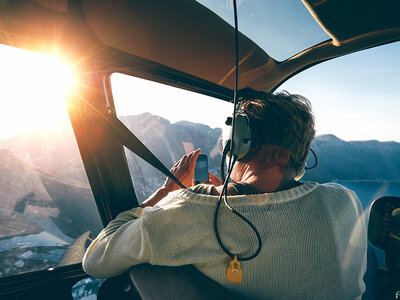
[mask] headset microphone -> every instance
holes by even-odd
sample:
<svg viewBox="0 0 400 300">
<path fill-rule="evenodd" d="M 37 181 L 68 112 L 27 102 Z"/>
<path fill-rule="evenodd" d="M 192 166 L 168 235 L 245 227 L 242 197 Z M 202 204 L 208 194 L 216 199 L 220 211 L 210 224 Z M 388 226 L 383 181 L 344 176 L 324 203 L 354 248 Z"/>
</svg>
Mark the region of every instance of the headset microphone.
<svg viewBox="0 0 400 300">
<path fill-rule="evenodd" d="M 295 181 L 299 181 L 304 175 L 306 172 L 306 165 L 304 165 L 299 172 L 298 171 L 294 179 Z"/>
<path fill-rule="evenodd" d="M 306 162 L 301 169 L 296 175 L 294 179 L 295 181 L 299 181 L 304 175 L 307 170 L 314 169 L 318 164 L 318 159 L 316 154 L 310 147 L 310 152 L 313 154 L 314 158 L 314 162 L 313 166 L 309 167 L 308 167 L 307 163 L 308 157 L 306 161 Z"/>
</svg>

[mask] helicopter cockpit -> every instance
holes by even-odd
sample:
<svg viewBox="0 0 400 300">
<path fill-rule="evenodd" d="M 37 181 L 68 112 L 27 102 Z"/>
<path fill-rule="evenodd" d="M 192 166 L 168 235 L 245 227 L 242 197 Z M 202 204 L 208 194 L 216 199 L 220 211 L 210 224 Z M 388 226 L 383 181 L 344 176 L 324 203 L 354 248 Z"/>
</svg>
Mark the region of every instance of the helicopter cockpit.
<svg viewBox="0 0 400 300">
<path fill-rule="evenodd" d="M 232 114 L 236 78 L 239 94 L 248 89 L 269 92 L 284 90 L 306 96 L 312 104 L 316 119 L 317 135 L 311 146 L 317 157 L 309 156 L 308 165 L 319 164 L 316 168 L 306 172 L 303 181 L 335 182 L 357 192 L 366 216 L 369 244 L 364 299 L 394 299 L 400 288 L 400 137 L 398 132 L 400 61 L 400 3 L 394 0 L 382 1 L 303 0 L 299 1 L 238 1 L 238 52 L 236 57 L 235 42 L 234 1 L 203 0 L 173 1 L 4 0 L 0 2 L 0 77 L 2 83 L 0 125 L 0 299 L 81 299 L 190 298 L 201 299 L 230 297 L 225 290 L 189 266 L 173 269 L 158 266 L 140 265 L 115 278 L 96 280 L 83 271 L 81 262 L 87 248 L 100 231 L 121 212 L 138 206 L 165 182 L 166 172 L 185 154 L 199 148 L 208 156 L 208 171 L 219 177 L 222 153 L 221 138 L 226 118 Z"/>
</svg>

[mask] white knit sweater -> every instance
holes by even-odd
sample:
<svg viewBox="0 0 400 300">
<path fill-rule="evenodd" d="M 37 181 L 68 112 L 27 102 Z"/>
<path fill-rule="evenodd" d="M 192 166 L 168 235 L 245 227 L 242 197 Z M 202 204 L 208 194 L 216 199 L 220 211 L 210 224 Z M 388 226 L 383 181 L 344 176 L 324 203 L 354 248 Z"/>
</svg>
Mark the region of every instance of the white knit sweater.
<svg viewBox="0 0 400 300">
<path fill-rule="evenodd" d="M 308 182 L 297 187 L 274 193 L 232 196 L 228 197 L 231 205 L 245 216 L 257 227 L 262 237 L 263 245 L 261 252 L 255 259 L 242 263 L 243 279 L 241 283 L 230 283 L 225 279 L 226 269 L 230 259 L 221 249 L 216 240 L 213 227 L 213 220 L 217 197 L 199 194 L 186 190 L 172 192 L 154 207 L 138 208 L 121 213 L 98 236 L 89 247 L 83 261 L 83 266 L 86 272 L 95 277 L 102 278 L 114 276 L 128 270 L 131 266 L 145 262 L 155 265 L 175 266 L 192 264 L 206 275 L 226 287 L 233 295 L 250 299 L 356 299 L 362 294 L 365 288 L 362 278 L 366 268 L 366 229 L 362 208 L 356 195 L 351 191 L 337 184 L 320 184 Z M 222 203 L 219 218 L 219 232 L 224 243 L 232 252 L 244 255 L 252 254 L 258 245 L 255 235 L 245 223 L 230 213 Z"/>
</svg>

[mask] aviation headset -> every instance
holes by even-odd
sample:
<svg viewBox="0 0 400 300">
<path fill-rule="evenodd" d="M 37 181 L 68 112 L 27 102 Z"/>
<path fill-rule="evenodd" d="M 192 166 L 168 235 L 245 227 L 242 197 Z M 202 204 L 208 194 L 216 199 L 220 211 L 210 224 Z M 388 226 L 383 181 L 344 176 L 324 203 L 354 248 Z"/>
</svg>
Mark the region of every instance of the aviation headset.
<svg viewBox="0 0 400 300">
<path fill-rule="evenodd" d="M 257 128 L 254 120 L 246 114 L 242 107 L 243 101 L 238 102 L 238 100 L 239 56 L 238 36 L 239 36 L 237 17 L 237 7 L 236 0 L 233 0 L 233 6 L 235 25 L 235 50 L 236 54 L 235 58 L 235 85 L 233 101 L 234 103 L 234 112 L 232 117 L 228 117 L 226 125 L 231 126 L 228 135 L 224 135 L 223 140 L 223 155 L 221 161 L 221 178 L 223 183 L 223 188 L 221 192 L 215 209 L 214 218 L 214 230 L 218 243 L 224 252 L 233 259 L 229 264 L 226 275 L 227 280 L 231 282 L 241 282 L 242 278 L 242 272 L 239 261 L 247 261 L 253 259 L 260 253 L 262 246 L 262 241 L 261 236 L 256 227 L 245 217 L 228 204 L 227 193 L 227 187 L 229 182 L 229 178 L 235 163 L 238 159 L 243 161 L 249 159 L 245 156 L 252 156 L 251 150 L 255 148 L 255 135 Z M 218 228 L 218 220 L 219 210 L 223 198 L 226 206 L 231 212 L 248 224 L 255 234 L 257 239 L 258 246 L 254 253 L 245 257 L 232 253 L 225 245 L 221 238 Z M 294 179 L 298 180 L 303 176 L 307 168 L 305 165 Z M 225 178 L 225 161 L 227 156 L 230 157 L 228 165 L 228 178 Z M 317 158 L 314 152 L 310 149 L 315 157 L 315 164 L 312 168 L 317 165 Z"/>
<path fill-rule="evenodd" d="M 252 154 L 252 149 L 254 149 L 255 143 L 255 133 L 257 129 L 254 122 L 253 118 L 248 116 L 245 111 L 241 108 L 246 101 L 246 100 L 242 101 L 238 103 L 239 108 L 236 110 L 235 119 L 235 123 L 232 117 L 228 117 L 225 123 L 226 125 L 230 126 L 229 131 L 223 136 L 222 141 L 223 148 L 224 150 L 223 155 L 229 157 L 233 155 L 237 157 L 237 160 L 245 160 L 249 158 Z M 315 153 L 311 148 L 310 151 L 314 156 L 315 160 L 315 164 L 311 167 L 307 167 L 307 158 L 305 163 L 302 167 L 297 173 L 294 179 L 297 181 L 301 179 L 305 174 L 306 170 L 311 169 L 316 167 L 317 163 L 317 158 Z M 221 165 L 221 176 L 224 181 L 224 172 L 222 169 L 224 166 L 224 161 Z M 233 143 L 231 151 L 230 149 L 230 143 L 232 138 L 233 138 Z M 235 127 L 233 133 L 233 137 L 232 137 L 232 129 L 233 123 Z"/>
<path fill-rule="evenodd" d="M 228 149 L 227 155 L 230 156 L 235 155 L 238 159 L 238 160 L 242 159 L 248 155 L 253 144 L 254 136 L 253 138 L 255 128 L 251 124 L 251 120 L 247 114 L 242 109 L 238 109 L 236 113 L 235 118 L 235 124 L 234 136 L 232 137 L 232 131 L 233 121 L 232 117 L 228 117 L 225 123 L 226 125 L 230 126 L 230 130 L 227 132 L 226 139 L 222 141 L 224 148 L 232 142 L 231 138 L 233 138 L 234 143 L 232 146 L 232 150 Z"/>
</svg>

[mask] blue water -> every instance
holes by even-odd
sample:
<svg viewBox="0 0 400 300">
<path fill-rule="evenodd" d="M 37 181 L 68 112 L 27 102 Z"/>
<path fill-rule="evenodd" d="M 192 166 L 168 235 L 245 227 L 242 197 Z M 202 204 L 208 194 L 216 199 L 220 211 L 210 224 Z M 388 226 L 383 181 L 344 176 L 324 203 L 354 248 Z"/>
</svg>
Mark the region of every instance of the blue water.
<svg viewBox="0 0 400 300">
<path fill-rule="evenodd" d="M 388 181 L 334 181 L 356 192 L 365 211 L 366 217 L 368 220 L 369 209 L 372 202 L 377 199 L 383 196 L 400 196 L 400 182 Z M 383 269 L 386 269 L 385 260 L 385 254 L 383 250 L 377 247 L 373 247 L 377 256 L 378 266 Z"/>
<path fill-rule="evenodd" d="M 400 182 L 390 181 L 347 181 L 334 181 L 356 192 L 364 209 L 368 208 L 369 205 L 376 199 L 383 196 L 400 196 Z"/>
</svg>

